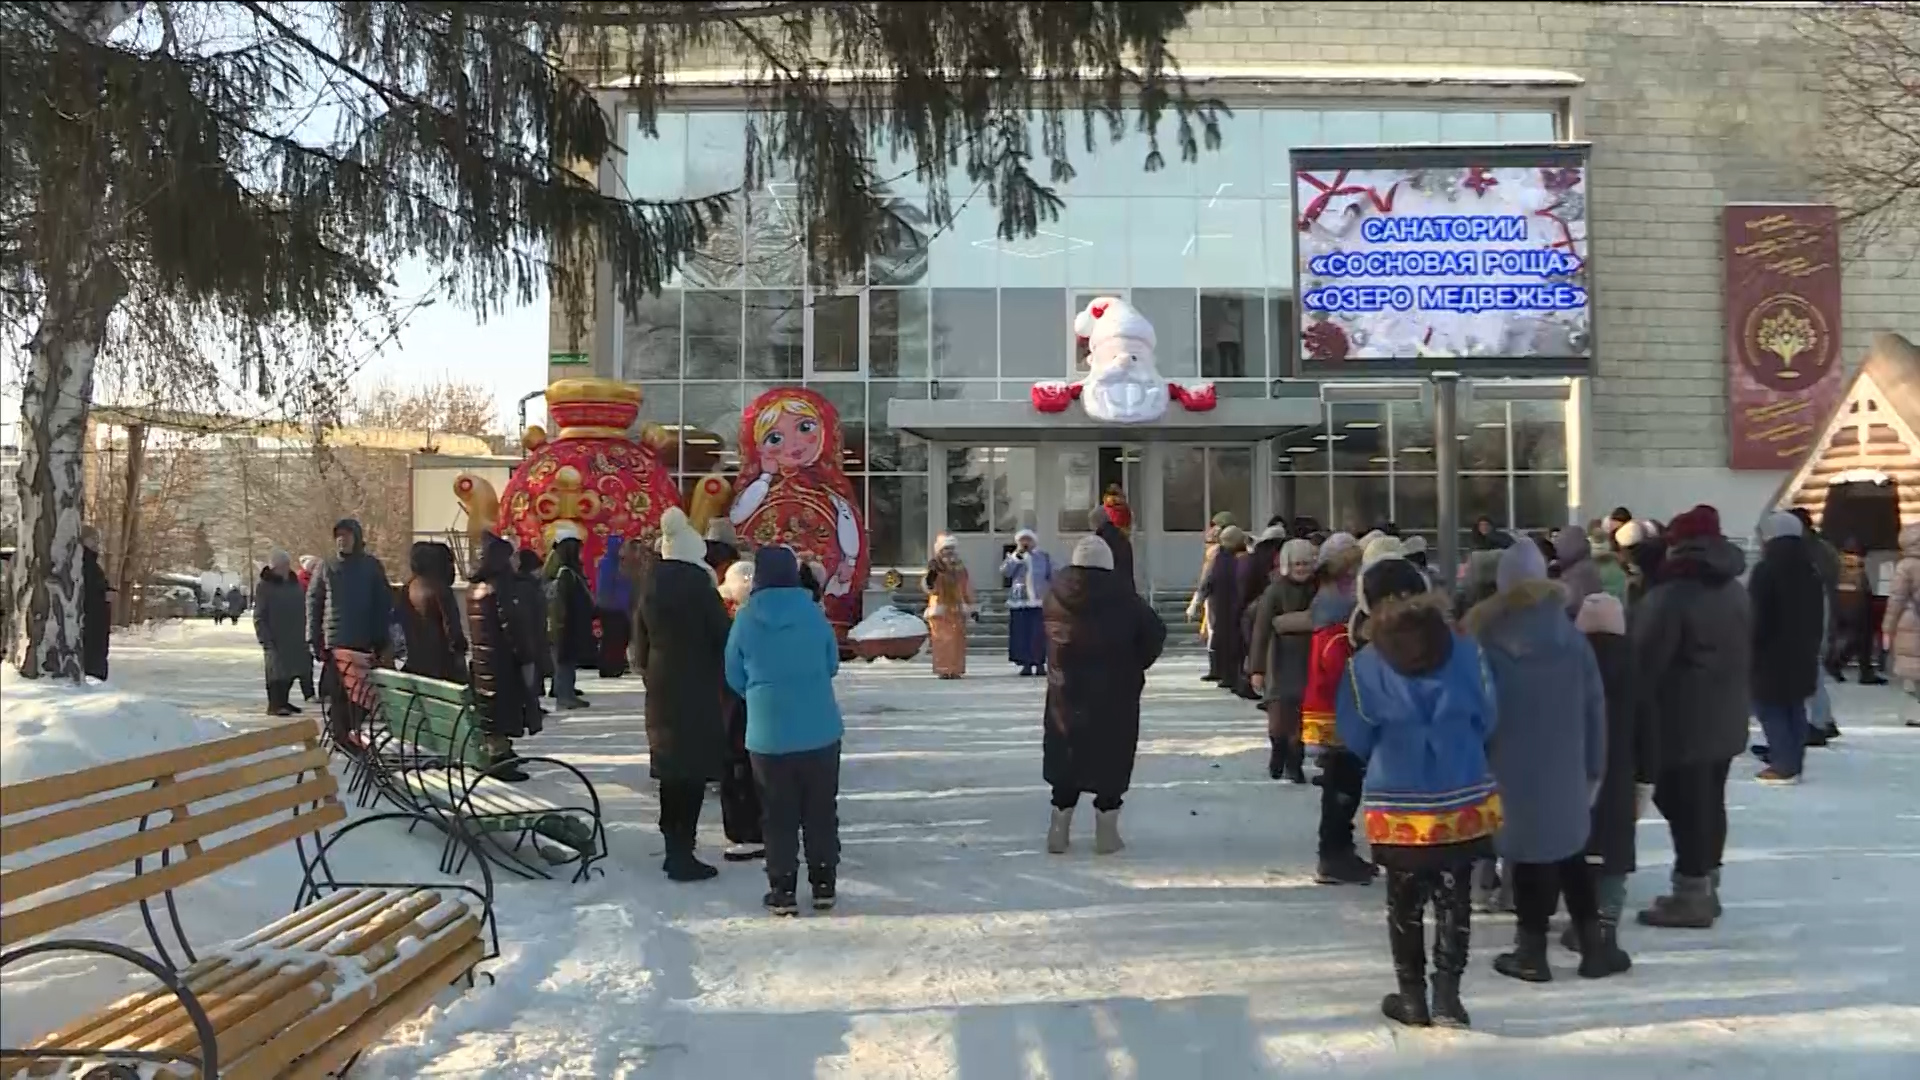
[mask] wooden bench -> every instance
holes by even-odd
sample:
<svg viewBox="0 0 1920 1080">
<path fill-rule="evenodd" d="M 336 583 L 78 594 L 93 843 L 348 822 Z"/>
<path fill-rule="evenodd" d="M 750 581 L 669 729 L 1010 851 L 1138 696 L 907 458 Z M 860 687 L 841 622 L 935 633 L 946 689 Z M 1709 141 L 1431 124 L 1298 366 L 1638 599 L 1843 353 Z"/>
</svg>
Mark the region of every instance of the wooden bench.
<svg viewBox="0 0 1920 1080">
<path fill-rule="evenodd" d="M 316 724 L 299 722 L 0 788 L 0 934 L 0 969 L 29 957 L 75 951 L 112 957 L 147 972 L 162 988 L 128 995 L 20 1048 L 0 1049 L 0 1076 L 79 1076 L 81 1067 L 107 1065 L 92 1075 L 136 1076 L 135 1067 L 170 1063 L 204 1079 L 316 1078 L 346 1070 L 362 1051 L 456 982 L 472 983 L 476 965 L 499 954 L 492 912 L 493 881 L 482 862 L 482 887 L 343 880 L 328 855 L 342 839 L 373 823 L 416 819 L 412 813 L 381 813 L 358 819 L 322 839 L 320 830 L 346 821 Z M 174 891 L 292 842 L 302 870 L 291 914 L 251 934 L 197 956 L 182 924 Z M 77 937 L 21 943 L 137 905 L 151 942 L 150 954 L 113 941 Z M 164 941 L 155 901 L 163 900 L 172 942 Z M 131 877 L 105 873 L 132 864 Z"/>
<path fill-rule="evenodd" d="M 607 853 L 598 791 L 577 768 L 551 757 L 517 755 L 509 761 L 495 761 L 477 717 L 477 704 L 470 687 L 385 668 L 371 672 L 376 711 L 360 792 L 363 803 L 379 794 L 405 809 L 449 819 L 442 870 L 458 873 L 470 851 L 476 850 L 502 868 L 525 878 L 552 878 L 552 867 L 572 865 L 574 882 L 584 880 Z M 550 778 L 564 782 L 570 776 L 585 797 L 557 801 L 540 792 Z M 502 780 L 498 775 L 516 767 L 539 774 L 535 790 Z M 476 843 L 470 848 L 452 842 L 456 832 L 466 832 Z"/>
</svg>

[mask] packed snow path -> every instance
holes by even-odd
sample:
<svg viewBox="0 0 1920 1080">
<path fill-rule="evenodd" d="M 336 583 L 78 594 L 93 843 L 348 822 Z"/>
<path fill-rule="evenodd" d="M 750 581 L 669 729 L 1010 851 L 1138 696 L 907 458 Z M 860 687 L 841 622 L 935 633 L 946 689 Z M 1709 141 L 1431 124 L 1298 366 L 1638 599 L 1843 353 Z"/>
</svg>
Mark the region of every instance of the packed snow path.
<svg viewBox="0 0 1920 1080">
<path fill-rule="evenodd" d="M 1512 940 L 1509 917 L 1477 917 L 1465 997 L 1476 1027 L 1466 1034 L 1393 1029 L 1376 1010 L 1391 985 L 1381 887 L 1329 888 L 1311 884 L 1317 791 L 1266 780 L 1264 726 L 1251 707 L 1199 682 L 1198 657 L 1156 667 L 1144 701 L 1141 755 L 1123 821 L 1129 850 L 1113 858 L 1090 854 L 1091 812 L 1083 804 L 1072 855 L 1043 854 L 1048 798 L 1039 773 L 1040 680 L 1020 680 L 995 659 L 976 655 L 967 681 L 939 682 L 920 664 L 848 665 L 837 686 L 849 723 L 843 776 L 841 909 L 779 921 L 760 912 L 760 867 L 728 865 L 713 883 L 674 886 L 661 877 L 638 680 L 581 680 L 593 709 L 560 717 L 528 747 L 577 763 L 606 799 L 611 852 L 606 877 L 582 886 L 541 882 L 503 885 L 499 979 L 404 1027 L 361 1066 L 368 1077 L 959 1077 L 976 1080 L 1344 1075 L 1474 1080 L 1696 1077 L 1914 1079 L 1920 1063 L 1920 731 L 1900 727 L 1897 695 L 1887 688 L 1835 687 L 1837 715 L 1847 734 L 1833 749 L 1810 751 L 1806 784 L 1783 790 L 1755 785 L 1751 758 L 1735 763 L 1723 921 L 1712 931 L 1623 930 L 1634 971 L 1596 984 L 1574 977 L 1574 957 L 1555 948 L 1553 985 L 1527 986 L 1493 974 L 1489 961 Z M 233 723 L 251 723 L 261 703 L 258 654 L 246 629 L 200 627 L 115 642 L 113 680 Z M 1663 889 L 1671 857 L 1663 822 L 1643 821 L 1632 910 Z M 722 842 L 717 804 L 703 813 L 702 855 L 716 862 Z M 432 844 L 418 842 L 422 870 L 431 872 Z"/>
</svg>

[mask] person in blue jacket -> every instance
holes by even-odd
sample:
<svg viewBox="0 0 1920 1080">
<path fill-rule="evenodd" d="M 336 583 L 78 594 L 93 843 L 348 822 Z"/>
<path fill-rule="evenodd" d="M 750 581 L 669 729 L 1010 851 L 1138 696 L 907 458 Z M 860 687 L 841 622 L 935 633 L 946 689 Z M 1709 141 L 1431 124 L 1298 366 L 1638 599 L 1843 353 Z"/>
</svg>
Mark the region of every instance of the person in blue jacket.
<svg viewBox="0 0 1920 1080">
<path fill-rule="evenodd" d="M 825 614 L 802 583 L 795 552 L 783 547 L 766 547 L 756 551 L 750 601 L 740 608 L 728 638 L 725 656 L 727 684 L 745 700 L 747 712 L 746 744 L 763 806 L 766 869 L 770 886 L 764 904 L 777 915 L 795 915 L 799 847 L 803 832 L 813 908 L 826 911 L 834 904 L 839 853 L 837 802 L 843 720 L 831 685 L 839 664 L 839 644 Z"/>
<path fill-rule="evenodd" d="M 1382 1012 L 1402 1025 L 1466 1027 L 1471 1021 L 1458 996 L 1470 940 L 1472 862 L 1490 853 L 1503 813 L 1485 747 L 1496 725 L 1495 700 L 1489 675 L 1475 643 L 1449 626 L 1447 594 L 1429 590 L 1426 575 L 1402 557 L 1387 556 L 1363 573 L 1359 596 L 1367 641 L 1349 663 L 1336 698 L 1336 728 L 1345 749 L 1366 763 L 1362 808 L 1373 861 L 1386 869 L 1389 937 L 1399 991 L 1383 998 Z M 1427 1000 L 1424 909 L 1431 901 L 1436 916 L 1431 1009 Z"/>
</svg>

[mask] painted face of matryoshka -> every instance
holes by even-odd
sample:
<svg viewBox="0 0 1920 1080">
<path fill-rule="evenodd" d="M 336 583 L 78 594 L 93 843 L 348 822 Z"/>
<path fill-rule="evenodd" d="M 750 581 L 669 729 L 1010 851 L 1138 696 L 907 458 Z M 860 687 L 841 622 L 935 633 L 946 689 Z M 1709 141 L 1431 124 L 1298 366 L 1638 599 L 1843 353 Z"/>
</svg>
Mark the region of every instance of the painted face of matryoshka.
<svg viewBox="0 0 1920 1080">
<path fill-rule="evenodd" d="M 825 427 L 822 420 L 807 402 L 791 398 L 773 406 L 756 423 L 756 436 L 762 461 L 772 469 L 792 469 L 810 466 L 818 461 L 824 451 Z"/>
</svg>

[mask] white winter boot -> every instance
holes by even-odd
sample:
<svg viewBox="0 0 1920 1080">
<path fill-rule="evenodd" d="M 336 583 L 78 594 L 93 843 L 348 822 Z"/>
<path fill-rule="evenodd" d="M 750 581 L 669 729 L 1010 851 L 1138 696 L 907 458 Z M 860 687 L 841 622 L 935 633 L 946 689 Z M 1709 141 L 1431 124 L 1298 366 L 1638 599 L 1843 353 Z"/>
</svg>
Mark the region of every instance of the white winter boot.
<svg viewBox="0 0 1920 1080">
<path fill-rule="evenodd" d="M 1074 811 L 1071 807 L 1063 809 L 1057 807 L 1052 809 L 1051 821 L 1047 836 L 1046 847 L 1049 854 L 1063 854 L 1068 851 L 1070 840 L 1070 829 Z"/>
<path fill-rule="evenodd" d="M 1119 832 L 1119 824 L 1120 808 L 1108 811 L 1096 811 L 1096 833 L 1094 849 L 1096 854 L 1104 855 L 1117 853 L 1125 847 Z"/>
</svg>

